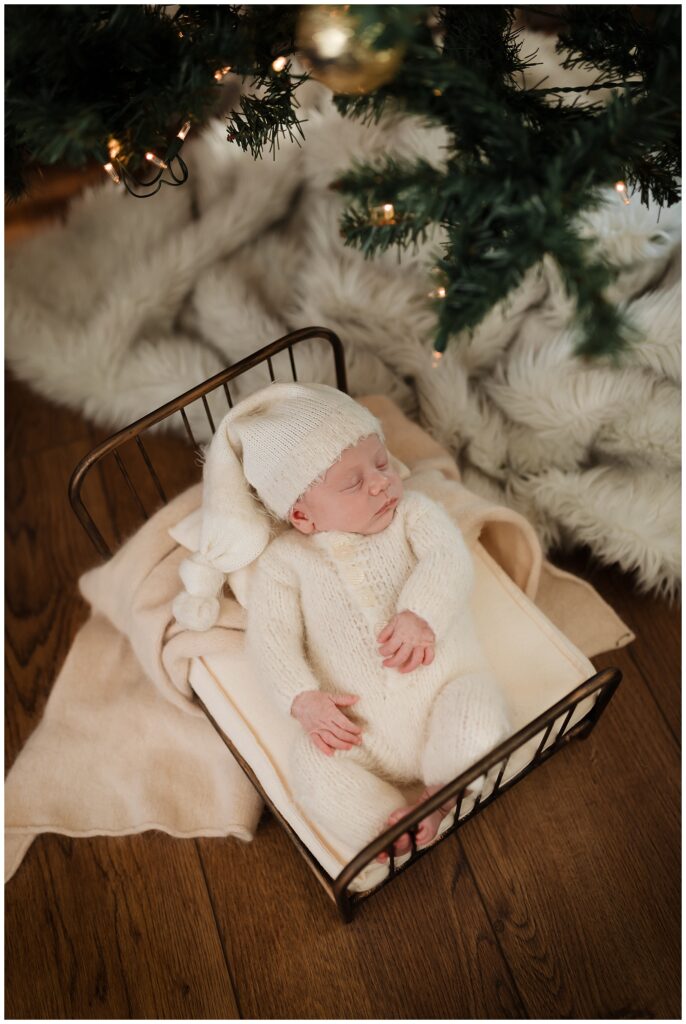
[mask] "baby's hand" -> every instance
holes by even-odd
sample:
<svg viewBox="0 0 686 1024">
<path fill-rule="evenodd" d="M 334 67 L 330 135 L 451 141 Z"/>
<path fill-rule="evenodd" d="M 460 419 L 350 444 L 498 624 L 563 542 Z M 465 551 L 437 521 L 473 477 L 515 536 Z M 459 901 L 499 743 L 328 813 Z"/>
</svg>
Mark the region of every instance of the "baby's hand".
<svg viewBox="0 0 686 1024">
<path fill-rule="evenodd" d="M 358 696 L 349 694 L 331 694 L 316 690 L 303 691 L 296 696 L 291 706 L 291 715 L 297 719 L 319 749 L 328 756 L 333 755 L 335 749 L 350 749 L 353 744 L 361 744 L 361 728 L 349 720 L 343 712 L 338 710 L 338 705 L 349 705 L 359 700 Z"/>
<path fill-rule="evenodd" d="M 384 667 L 395 668 L 403 674 L 410 672 L 422 665 L 429 665 L 434 660 L 435 650 L 435 634 L 426 621 L 409 610 L 404 610 L 393 617 L 378 635 L 379 652 L 385 659 L 383 663 Z"/>
</svg>

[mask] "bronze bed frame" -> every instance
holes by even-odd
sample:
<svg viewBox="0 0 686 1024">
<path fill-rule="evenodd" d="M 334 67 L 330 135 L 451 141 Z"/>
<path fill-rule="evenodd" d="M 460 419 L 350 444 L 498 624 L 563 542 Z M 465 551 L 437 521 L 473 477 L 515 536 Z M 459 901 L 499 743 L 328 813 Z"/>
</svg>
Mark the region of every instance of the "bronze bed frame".
<svg viewBox="0 0 686 1024">
<path fill-rule="evenodd" d="M 394 826 L 386 830 L 354 857 L 335 878 L 328 874 L 264 792 L 252 769 L 235 749 L 230 739 L 215 722 L 200 699 L 196 698 L 222 739 L 336 904 L 343 922 L 351 921 L 357 906 L 382 888 L 469 821 L 573 739 L 586 738 L 595 726 L 622 678 L 619 669 L 607 668 L 591 677 L 448 784 Z M 317 339 L 330 344 L 337 388 L 348 392 L 342 342 L 332 331 L 319 326 L 297 330 L 267 345 L 116 433 L 89 452 L 76 467 L 69 484 L 69 496 L 72 507 L 99 554 L 106 559 L 113 553 L 81 496 L 84 482 L 109 456 L 114 460 L 119 474 L 136 504 L 137 518 L 144 522 L 173 495 L 168 496 L 142 439 L 144 432 L 171 426 L 171 417 L 178 413 L 190 443 L 187 455 L 196 462 L 196 476 L 200 475 L 197 454 L 198 446 L 186 411 L 193 403 L 200 402 L 212 434 L 216 427 L 207 399 L 211 394 L 224 392 L 222 407 L 225 411 L 234 404 L 228 383 L 266 361 L 271 381 L 276 380 L 272 358 L 287 349 L 293 381 L 298 380 L 293 350 L 299 342 Z M 431 845 L 420 850 L 416 848 L 415 835 L 420 819 L 449 800 L 455 800 L 455 822 Z M 141 457 L 144 471 L 152 482 L 156 508 L 147 509 L 121 455 L 123 447 L 134 443 Z M 373 861 L 383 849 L 389 854 L 389 874 L 380 884 L 362 893 L 348 891 L 348 885 L 362 868 Z M 531 762 L 506 783 L 502 781 L 510 756 L 542 730 L 542 738 Z M 469 813 L 459 818 L 467 786 L 484 773 L 488 781 L 498 771 L 492 790 L 482 799 L 478 797 Z M 409 832 L 412 840 L 411 855 L 403 865 L 394 864 L 393 843 L 403 832 Z M 596 699 L 592 708 L 571 728 L 567 728 L 577 704 L 594 695 Z M 110 507 L 102 515 L 113 518 L 114 510 Z M 553 742 L 548 742 L 557 725 Z"/>
</svg>

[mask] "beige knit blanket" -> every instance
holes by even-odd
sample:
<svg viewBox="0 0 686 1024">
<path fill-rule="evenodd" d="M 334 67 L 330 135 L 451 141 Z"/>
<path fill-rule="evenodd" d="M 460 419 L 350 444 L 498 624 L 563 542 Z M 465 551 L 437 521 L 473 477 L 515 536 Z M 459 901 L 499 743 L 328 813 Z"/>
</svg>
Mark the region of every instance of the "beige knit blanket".
<svg viewBox="0 0 686 1024">
<path fill-rule="evenodd" d="M 188 681 L 189 660 L 196 656 L 242 650 L 246 612 L 230 594 L 225 597 L 218 625 L 206 633 L 184 632 L 172 619 L 170 605 L 180 586 L 177 568 L 186 553 L 167 532 L 199 506 L 201 492 L 197 484 L 160 509 L 106 564 L 83 575 L 79 589 L 92 607 L 91 617 L 77 635 L 51 693 L 42 718 L 8 774 L 5 787 L 6 881 L 15 873 L 35 835 L 49 831 L 69 836 L 124 835 L 156 828 L 176 837 L 233 836 L 245 841 L 252 839 L 262 810 L 262 801 L 194 700 Z M 533 529 L 517 512 L 491 504 L 462 487 L 453 458 L 386 398 L 376 396 L 362 401 L 382 420 L 389 450 L 412 471 L 405 485 L 419 489 L 445 504 L 471 542 L 478 537 L 505 570 L 557 626 L 588 656 L 626 644 L 634 637 L 590 585 L 545 563 Z"/>
</svg>

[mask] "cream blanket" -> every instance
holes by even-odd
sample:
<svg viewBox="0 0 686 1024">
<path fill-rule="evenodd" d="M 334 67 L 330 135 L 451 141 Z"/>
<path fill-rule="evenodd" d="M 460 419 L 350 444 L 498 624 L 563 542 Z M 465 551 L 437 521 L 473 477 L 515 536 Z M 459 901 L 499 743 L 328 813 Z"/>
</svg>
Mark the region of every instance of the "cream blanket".
<svg viewBox="0 0 686 1024">
<path fill-rule="evenodd" d="M 201 492 L 198 484 L 175 498 L 149 521 L 106 564 L 87 573 L 80 580 L 80 590 L 91 606 L 93 615 L 77 635 L 47 703 L 43 717 L 9 772 L 5 790 L 6 840 L 6 880 L 13 875 L 36 834 L 50 831 L 70 836 L 120 835 L 158 829 L 178 837 L 233 836 L 245 841 L 253 837 L 262 809 L 262 801 L 194 700 L 187 676 L 193 656 L 242 650 L 245 612 L 232 595 L 225 596 L 218 626 L 204 634 L 182 631 L 171 617 L 170 604 L 179 589 L 178 565 L 186 553 L 167 532 L 199 506 Z M 534 530 L 517 512 L 491 504 L 462 486 L 453 458 L 386 398 L 376 396 L 362 401 L 382 420 L 389 448 L 412 472 L 405 484 L 421 490 L 445 504 L 471 542 L 478 537 L 513 579 L 587 656 L 627 644 L 634 636 L 588 584 L 544 562 Z"/>
</svg>

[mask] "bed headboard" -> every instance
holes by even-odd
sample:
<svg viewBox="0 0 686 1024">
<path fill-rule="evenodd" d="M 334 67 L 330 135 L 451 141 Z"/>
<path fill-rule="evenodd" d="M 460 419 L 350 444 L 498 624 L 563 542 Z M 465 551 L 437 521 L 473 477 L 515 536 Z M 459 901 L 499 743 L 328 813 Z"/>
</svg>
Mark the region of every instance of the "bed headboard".
<svg viewBox="0 0 686 1024">
<path fill-rule="evenodd" d="M 90 451 L 78 464 L 69 482 L 69 499 L 74 511 L 100 555 L 105 558 L 161 506 L 201 477 L 200 446 L 208 442 L 225 413 L 241 398 L 274 380 L 298 381 L 295 348 L 307 342 L 310 350 L 323 348 L 324 363 L 319 358 L 317 379 L 348 393 L 342 342 L 332 330 L 319 327 L 307 327 L 292 332 L 269 344 L 118 431 Z M 236 378 L 243 378 L 239 386 Z"/>
</svg>

